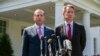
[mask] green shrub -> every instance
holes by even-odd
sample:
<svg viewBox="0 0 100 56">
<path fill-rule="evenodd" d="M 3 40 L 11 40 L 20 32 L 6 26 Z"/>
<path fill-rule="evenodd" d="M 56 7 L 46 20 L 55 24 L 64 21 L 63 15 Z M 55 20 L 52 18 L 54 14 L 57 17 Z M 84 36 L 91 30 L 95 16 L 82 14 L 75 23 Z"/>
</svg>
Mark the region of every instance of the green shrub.
<svg viewBox="0 0 100 56">
<path fill-rule="evenodd" d="M 13 56 L 13 51 L 11 45 L 10 39 L 9 36 L 5 33 L 0 33 L 0 56 Z"/>
</svg>

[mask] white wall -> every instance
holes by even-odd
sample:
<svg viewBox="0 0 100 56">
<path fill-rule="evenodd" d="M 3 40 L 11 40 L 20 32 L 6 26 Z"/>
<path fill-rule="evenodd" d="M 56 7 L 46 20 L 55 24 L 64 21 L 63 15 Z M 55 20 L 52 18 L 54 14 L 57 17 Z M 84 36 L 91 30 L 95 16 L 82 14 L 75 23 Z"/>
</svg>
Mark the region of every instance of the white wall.
<svg viewBox="0 0 100 56">
<path fill-rule="evenodd" d="M 97 49 L 96 54 L 100 54 L 100 27 L 92 27 L 91 30 L 91 37 L 92 39 L 95 38 L 97 39 L 97 44 L 96 42 L 97 46 L 97 47 L 96 51 Z"/>
<path fill-rule="evenodd" d="M 21 30 L 23 26 L 28 26 L 32 24 L 24 22 L 12 20 L 8 20 L 8 24 L 7 31 L 8 32 L 11 39 L 12 45 L 14 52 L 14 56 L 21 56 L 21 45 L 22 39 L 21 34 Z"/>
</svg>

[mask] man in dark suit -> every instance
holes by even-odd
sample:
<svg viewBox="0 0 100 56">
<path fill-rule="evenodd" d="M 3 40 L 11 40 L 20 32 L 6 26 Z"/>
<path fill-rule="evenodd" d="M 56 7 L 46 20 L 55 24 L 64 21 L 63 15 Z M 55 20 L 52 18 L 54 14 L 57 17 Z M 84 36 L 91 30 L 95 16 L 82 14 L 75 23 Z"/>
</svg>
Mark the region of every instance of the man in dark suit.
<svg viewBox="0 0 100 56">
<path fill-rule="evenodd" d="M 61 45 L 62 49 L 64 47 L 63 42 L 66 38 L 67 39 L 71 41 L 72 49 L 71 56 L 83 56 L 83 54 L 82 53 L 85 47 L 86 41 L 86 36 L 84 26 L 78 24 L 73 20 L 75 17 L 75 9 L 73 5 L 69 4 L 67 4 L 63 9 L 64 23 L 61 25 L 57 27 L 56 28 L 56 35 L 59 36 L 60 36 Z M 67 52 L 65 55 L 66 56 L 68 56 Z"/>
<path fill-rule="evenodd" d="M 23 36 L 22 49 L 22 56 L 40 56 L 41 54 L 41 39 L 43 39 L 42 44 L 42 55 L 44 56 L 46 53 L 46 56 L 49 56 L 49 51 L 47 50 L 50 50 L 46 47 L 45 49 L 45 46 L 48 45 L 47 39 L 45 43 L 44 40 L 45 40 L 44 37 L 40 37 L 43 36 L 50 36 L 55 32 L 50 28 L 48 27 L 43 24 L 45 20 L 45 14 L 43 10 L 42 9 L 38 9 L 36 10 L 35 11 L 33 17 L 34 22 L 35 20 L 35 24 L 24 29 L 23 35 L 22 38 Z M 50 48 L 52 49 L 54 48 Z M 55 50 L 51 50 L 53 51 Z M 45 44 L 46 42 L 46 45 Z"/>
</svg>

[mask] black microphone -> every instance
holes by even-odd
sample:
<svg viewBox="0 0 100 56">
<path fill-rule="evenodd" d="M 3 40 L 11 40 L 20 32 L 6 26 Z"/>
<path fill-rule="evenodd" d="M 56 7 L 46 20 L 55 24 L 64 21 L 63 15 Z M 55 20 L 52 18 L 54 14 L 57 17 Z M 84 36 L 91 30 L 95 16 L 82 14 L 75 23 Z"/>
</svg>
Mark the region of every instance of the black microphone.
<svg viewBox="0 0 100 56">
<path fill-rule="evenodd" d="M 55 41 L 56 36 L 57 35 L 53 34 L 52 35 L 48 37 L 48 43 L 50 44 L 54 41 Z"/>
<path fill-rule="evenodd" d="M 44 56 L 47 56 L 47 52 L 48 44 L 47 42 L 48 36 L 44 36 L 44 40 L 45 48 L 45 52 Z"/>
<path fill-rule="evenodd" d="M 53 34 L 51 35 L 52 39 L 55 39 L 57 37 L 55 36 L 57 35 Z"/>
<path fill-rule="evenodd" d="M 47 38 L 49 37 L 45 36 L 41 36 L 40 43 L 40 49 L 41 53 L 40 56 L 47 56 Z M 45 49 L 45 53 L 44 51 Z"/>
<path fill-rule="evenodd" d="M 56 43 L 55 40 L 56 36 L 57 35 L 53 34 L 51 35 L 50 35 L 46 37 L 45 38 L 48 44 L 47 47 L 48 47 L 49 55 L 50 56 L 56 55 L 54 54 L 56 53 L 52 53 L 56 51 L 55 49 L 56 49 L 55 45 L 56 47 Z M 53 51 L 52 52 L 52 50 L 53 50 Z"/>
<path fill-rule="evenodd" d="M 44 36 L 41 36 L 40 45 L 40 49 L 41 53 L 40 56 L 43 56 L 43 50 L 42 52 L 43 46 L 43 44 Z"/>
</svg>

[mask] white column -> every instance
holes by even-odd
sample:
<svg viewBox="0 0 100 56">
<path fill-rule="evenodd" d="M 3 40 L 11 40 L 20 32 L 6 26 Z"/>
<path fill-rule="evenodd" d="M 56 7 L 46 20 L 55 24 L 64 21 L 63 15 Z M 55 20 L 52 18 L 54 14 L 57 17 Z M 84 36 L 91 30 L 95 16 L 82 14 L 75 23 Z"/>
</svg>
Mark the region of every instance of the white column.
<svg viewBox="0 0 100 56">
<path fill-rule="evenodd" d="M 61 2 L 56 1 L 55 4 L 55 27 L 63 23 L 64 21 L 62 11 L 64 4 L 65 3 Z"/>
<path fill-rule="evenodd" d="M 88 56 L 92 56 L 93 54 L 93 41 L 90 34 L 91 33 L 90 30 L 90 12 L 86 11 L 85 11 L 83 15 L 83 22 L 86 32 L 86 46 L 84 51 L 83 54 Z"/>
</svg>

